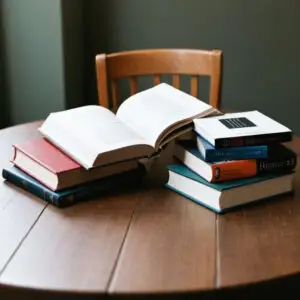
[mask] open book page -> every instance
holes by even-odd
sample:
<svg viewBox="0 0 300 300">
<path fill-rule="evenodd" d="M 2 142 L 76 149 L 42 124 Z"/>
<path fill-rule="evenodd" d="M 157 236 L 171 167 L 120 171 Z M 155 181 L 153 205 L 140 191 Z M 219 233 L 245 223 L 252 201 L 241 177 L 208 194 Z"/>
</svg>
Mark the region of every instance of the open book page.
<svg viewBox="0 0 300 300">
<path fill-rule="evenodd" d="M 119 119 L 109 110 L 100 106 L 89 105 L 60 112 L 52 113 L 41 126 L 39 130 L 48 140 L 52 142 L 68 154 L 86 168 L 90 168 L 96 165 L 96 160 L 98 155 L 103 155 L 106 161 L 100 163 L 109 163 L 120 160 L 129 159 L 136 155 L 145 155 L 145 151 L 149 153 L 154 152 L 144 139 Z M 134 151 L 127 151 L 126 148 L 133 146 L 136 147 L 136 151 L 141 153 L 134 153 Z M 140 149 L 137 145 L 142 145 L 146 149 Z M 114 151 L 122 149 L 117 155 Z"/>
<path fill-rule="evenodd" d="M 211 106 L 190 95 L 179 90 L 165 83 L 162 83 L 150 89 L 143 91 L 132 96 L 122 103 L 117 112 L 117 117 L 146 139 L 148 143 L 152 145 L 157 150 L 164 134 L 168 134 L 180 126 L 192 122 L 193 117 L 199 117 L 207 115 L 213 110 Z"/>
</svg>

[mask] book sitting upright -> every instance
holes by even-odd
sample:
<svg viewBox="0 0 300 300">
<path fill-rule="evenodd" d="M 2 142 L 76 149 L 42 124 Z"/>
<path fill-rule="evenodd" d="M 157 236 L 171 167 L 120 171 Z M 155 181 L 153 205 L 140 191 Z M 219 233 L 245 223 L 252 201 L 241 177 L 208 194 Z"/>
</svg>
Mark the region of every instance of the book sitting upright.
<svg viewBox="0 0 300 300">
<path fill-rule="evenodd" d="M 90 105 L 71 109 L 64 111 L 51 113 L 43 123 L 39 129 L 42 135 L 85 168 L 89 169 L 93 167 L 109 164 L 121 161 L 143 157 L 148 157 L 160 151 L 164 145 L 179 136 L 193 129 L 193 119 L 196 118 L 221 114 L 218 110 L 194 97 L 165 83 L 161 83 L 150 89 L 137 93 L 123 102 L 115 114 L 103 107 L 96 105 Z"/>
</svg>

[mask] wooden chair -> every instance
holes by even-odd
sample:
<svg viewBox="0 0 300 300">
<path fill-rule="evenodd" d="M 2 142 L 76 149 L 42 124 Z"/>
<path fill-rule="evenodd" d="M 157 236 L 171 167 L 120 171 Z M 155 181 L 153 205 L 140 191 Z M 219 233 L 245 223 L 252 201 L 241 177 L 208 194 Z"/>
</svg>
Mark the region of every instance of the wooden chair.
<svg viewBox="0 0 300 300">
<path fill-rule="evenodd" d="M 138 92 L 137 76 L 146 75 L 153 75 L 155 85 L 160 83 L 160 75 L 167 74 L 172 74 L 172 83 L 174 87 L 180 88 L 180 75 L 191 75 L 190 84 L 190 94 L 196 97 L 198 96 L 198 75 L 205 75 L 210 76 L 210 96 L 209 103 L 214 107 L 219 108 L 220 104 L 219 99 L 221 68 L 221 59 L 222 51 L 218 50 L 175 49 L 154 49 L 152 50 L 141 50 L 127 51 L 109 54 L 100 54 L 96 56 L 96 64 L 97 84 L 99 105 L 109 108 L 109 101 L 108 84 L 111 80 L 112 86 L 113 111 L 116 111 L 120 101 L 119 97 L 118 82 L 119 78 L 129 77 L 131 95 Z"/>
</svg>

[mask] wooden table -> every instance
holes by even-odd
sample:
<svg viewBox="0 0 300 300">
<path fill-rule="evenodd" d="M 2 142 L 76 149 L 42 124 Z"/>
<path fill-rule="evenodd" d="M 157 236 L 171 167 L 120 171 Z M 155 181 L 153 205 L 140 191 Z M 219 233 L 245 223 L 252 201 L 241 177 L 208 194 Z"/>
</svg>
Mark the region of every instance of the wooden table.
<svg viewBox="0 0 300 300">
<path fill-rule="evenodd" d="M 300 256 L 300 190 L 299 168 L 297 168 L 295 195 L 282 197 L 276 200 L 247 207 L 222 215 L 218 215 L 164 188 L 162 179 L 167 173 L 162 163 L 167 161 L 166 156 L 152 166 L 148 178 L 156 178 L 153 183 L 142 188 L 124 193 L 107 195 L 101 199 L 81 203 L 65 209 L 59 209 L 9 184 L 0 181 L 0 300 L 8 296 L 24 299 L 64 299 L 97 299 L 101 296 L 109 295 L 116 298 L 130 295 L 141 296 L 149 295 L 156 296 L 190 296 L 225 297 L 242 299 L 265 293 L 269 296 L 273 294 L 299 292 Z M 0 169 L 7 165 L 12 155 L 12 143 L 27 140 L 39 136 L 36 129 L 40 122 L 17 126 L 0 131 Z M 299 154 L 300 148 L 300 139 L 296 138 L 288 145 Z"/>
</svg>

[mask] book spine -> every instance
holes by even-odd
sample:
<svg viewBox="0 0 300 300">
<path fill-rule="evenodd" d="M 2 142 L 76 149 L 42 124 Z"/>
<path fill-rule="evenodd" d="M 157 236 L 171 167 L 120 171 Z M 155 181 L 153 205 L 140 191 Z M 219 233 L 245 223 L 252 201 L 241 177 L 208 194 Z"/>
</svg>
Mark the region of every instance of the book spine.
<svg viewBox="0 0 300 300">
<path fill-rule="evenodd" d="M 126 172 L 108 177 L 101 182 L 95 182 L 88 186 L 88 188 L 81 186 L 79 188 L 75 189 L 72 195 L 72 200 L 74 202 L 78 202 L 84 200 L 88 200 L 92 198 L 101 196 L 104 192 L 108 191 L 112 191 L 119 190 L 126 187 L 136 186 L 140 183 L 142 178 L 142 174 L 141 170 L 131 170 Z M 68 195 L 69 198 L 71 195 Z M 64 196 L 61 197 L 64 198 Z"/>
<path fill-rule="evenodd" d="M 220 163 L 214 164 L 211 166 L 212 170 L 212 177 L 211 182 L 215 182 L 232 180 L 254 176 L 257 174 L 257 166 L 256 161 L 257 160 L 254 159 L 250 160 L 240 160 Z"/>
<path fill-rule="evenodd" d="M 76 187 L 57 192 L 52 191 L 34 179 L 27 177 L 23 177 L 17 173 L 12 172 L 8 169 L 3 169 L 2 173 L 2 177 L 8 181 L 25 190 L 42 199 L 47 202 L 59 207 L 65 207 L 82 200 L 86 200 L 100 196 L 102 192 L 109 190 L 115 190 L 125 186 L 127 187 L 134 186 L 142 182 L 143 176 L 145 172 L 142 167 L 131 170 L 99 180 L 97 180 L 85 185 L 80 185 Z"/>
<path fill-rule="evenodd" d="M 268 155 L 268 146 L 262 145 L 263 146 L 243 147 L 228 148 L 224 148 L 216 149 L 206 150 L 206 154 L 205 157 L 206 161 L 211 162 L 215 162 L 225 160 L 243 160 L 247 159 L 266 158 Z"/>
<path fill-rule="evenodd" d="M 50 191 L 47 187 L 43 188 L 39 183 L 37 184 L 33 181 L 26 180 L 26 179 L 21 177 L 14 173 L 13 173 L 6 169 L 2 169 L 2 177 L 11 183 L 27 191 L 45 201 L 59 207 L 63 207 L 68 205 L 73 200 L 72 197 L 65 198 L 61 199 L 61 197 L 56 193 L 52 191 Z"/>
<path fill-rule="evenodd" d="M 290 157 L 286 157 L 281 159 L 258 159 L 256 160 L 257 166 L 257 173 L 260 174 L 271 172 L 274 173 L 281 173 L 288 172 L 292 170 L 296 167 L 297 163 L 297 158 L 296 154 Z"/>
<path fill-rule="evenodd" d="M 216 139 L 215 142 L 215 148 L 239 147 L 248 146 L 266 145 L 269 144 L 282 143 L 287 142 L 292 140 L 292 133 L 276 133 L 274 134 L 267 134 L 252 136 L 245 136 L 241 137 L 229 138 Z"/>
<path fill-rule="evenodd" d="M 235 161 L 213 164 L 212 167 L 212 174 L 213 174 L 211 182 L 227 181 L 230 180 L 245 178 L 267 173 L 281 173 L 288 172 L 292 170 L 296 167 L 297 161 L 297 156 L 286 157 L 281 159 L 280 158 L 274 159 L 255 159 Z"/>
</svg>

